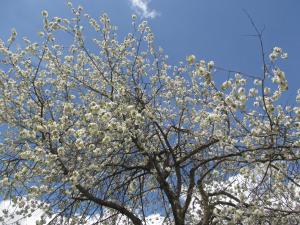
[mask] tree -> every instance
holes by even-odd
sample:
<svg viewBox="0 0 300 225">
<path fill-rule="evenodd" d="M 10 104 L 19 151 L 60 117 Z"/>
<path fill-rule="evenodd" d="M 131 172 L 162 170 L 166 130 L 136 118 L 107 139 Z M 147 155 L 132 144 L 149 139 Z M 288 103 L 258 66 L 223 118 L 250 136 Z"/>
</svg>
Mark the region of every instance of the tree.
<svg viewBox="0 0 300 225">
<path fill-rule="evenodd" d="M 300 222 L 299 186 L 300 106 L 282 105 L 280 98 L 289 87 L 284 73 L 275 62 L 287 57 L 280 47 L 275 47 L 268 59 L 262 47 L 263 72 L 257 77 L 238 72 L 229 71 L 229 77 L 220 85 L 214 81 L 214 74 L 223 71 L 211 61 L 197 60 L 193 54 L 177 66 L 170 66 L 161 48 L 157 50 L 153 43 L 154 35 L 145 21 L 138 25 L 133 15 L 133 33 L 128 34 L 123 40 L 119 39 L 106 14 L 100 15 L 100 22 L 86 14 L 82 16 L 82 7 L 74 8 L 70 5 L 74 16 L 71 20 L 55 17 L 51 20 L 46 11 L 41 12 L 44 18 L 44 30 L 40 33 L 41 43 L 34 43 L 25 38 L 25 48 L 13 47 L 17 34 L 14 29 L 7 43 L 0 42 L 1 63 L 0 78 L 0 118 L 3 129 L 0 150 L 0 161 L 1 193 L 4 199 L 9 199 L 16 208 L 16 214 L 27 217 L 35 210 L 41 210 L 45 212 L 38 224 L 111 224 L 145 224 L 148 215 L 159 213 L 164 219 L 164 224 L 284 224 L 296 224 Z M 82 20 L 85 16 L 96 34 L 96 39 L 85 38 Z M 65 34 L 62 45 L 55 36 Z M 10 216 L 5 212 L 2 221 Z M 300 101 L 300 90 L 295 100 Z"/>
</svg>

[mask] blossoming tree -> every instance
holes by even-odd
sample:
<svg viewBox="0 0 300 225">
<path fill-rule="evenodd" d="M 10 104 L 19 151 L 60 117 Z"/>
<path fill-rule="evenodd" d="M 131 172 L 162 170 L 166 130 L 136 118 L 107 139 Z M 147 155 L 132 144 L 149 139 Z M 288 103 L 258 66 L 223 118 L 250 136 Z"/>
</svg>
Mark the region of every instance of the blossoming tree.
<svg viewBox="0 0 300 225">
<path fill-rule="evenodd" d="M 276 46 L 268 57 L 263 56 L 263 70 L 260 76 L 252 76 L 241 73 L 230 74 L 221 86 L 214 79 L 214 74 L 223 72 L 211 61 L 197 60 L 193 54 L 177 66 L 168 65 L 166 57 L 161 49 L 156 49 L 153 43 L 153 33 L 145 21 L 138 25 L 133 15 L 133 32 L 121 39 L 116 36 L 115 27 L 111 25 L 108 17 L 104 14 L 97 20 L 84 13 L 81 7 L 73 8 L 69 3 L 74 15 L 72 19 L 49 17 L 47 12 L 43 10 L 44 28 L 39 34 L 42 39 L 38 44 L 24 38 L 25 47 L 21 48 L 14 45 L 17 34 L 14 29 L 8 42 L 0 41 L 0 115 L 1 129 L 0 162 L 0 192 L 3 199 L 9 200 L 16 209 L 15 213 L 23 217 L 29 216 L 36 210 L 43 210 L 44 214 L 36 224 L 92 224 L 148 224 L 147 215 L 158 213 L 164 218 L 163 224 L 289 224 L 300 224 L 299 165 L 300 108 L 296 105 L 300 100 L 300 91 L 291 105 L 281 104 L 280 96 L 289 88 L 285 74 L 276 64 L 277 60 L 285 59 L 288 55 Z M 82 24 L 84 19 L 88 20 L 95 35 L 94 39 L 85 36 Z M 11 217 L 8 213 L 3 211 L 2 222 Z M 57 38 L 62 32 L 65 36 L 62 41 Z"/>
</svg>

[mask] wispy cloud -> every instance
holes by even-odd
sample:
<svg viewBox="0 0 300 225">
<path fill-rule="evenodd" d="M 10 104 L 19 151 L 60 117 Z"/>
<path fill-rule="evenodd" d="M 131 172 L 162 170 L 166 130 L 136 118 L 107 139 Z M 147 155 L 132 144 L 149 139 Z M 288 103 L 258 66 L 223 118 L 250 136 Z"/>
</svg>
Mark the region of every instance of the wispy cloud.
<svg viewBox="0 0 300 225">
<path fill-rule="evenodd" d="M 152 9 L 149 8 L 149 4 L 151 0 L 130 0 L 131 5 L 134 11 L 138 14 L 145 18 L 155 18 L 158 14 L 158 12 L 156 10 Z"/>
</svg>

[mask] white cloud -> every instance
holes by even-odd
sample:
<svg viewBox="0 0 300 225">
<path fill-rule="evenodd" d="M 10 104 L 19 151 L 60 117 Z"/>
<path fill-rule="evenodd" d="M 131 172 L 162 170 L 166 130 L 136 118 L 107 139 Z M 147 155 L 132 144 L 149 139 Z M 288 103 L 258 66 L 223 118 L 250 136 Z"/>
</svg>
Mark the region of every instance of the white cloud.
<svg viewBox="0 0 300 225">
<path fill-rule="evenodd" d="M 149 8 L 149 6 L 150 0 L 130 0 L 131 5 L 134 11 L 138 14 L 145 18 L 155 18 L 158 14 L 159 13 L 155 10 Z"/>
</svg>

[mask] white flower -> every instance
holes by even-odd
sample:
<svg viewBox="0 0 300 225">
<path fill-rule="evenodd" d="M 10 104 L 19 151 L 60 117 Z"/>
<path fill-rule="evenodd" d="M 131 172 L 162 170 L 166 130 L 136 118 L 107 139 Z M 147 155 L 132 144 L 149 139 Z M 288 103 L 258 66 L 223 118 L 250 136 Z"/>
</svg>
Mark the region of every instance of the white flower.
<svg viewBox="0 0 300 225">
<path fill-rule="evenodd" d="M 249 95 L 248 93 L 249 97 L 254 97 L 258 94 L 258 90 L 254 88 L 250 88 L 252 89 L 249 89 Z"/>
<path fill-rule="evenodd" d="M 279 47 L 274 47 L 273 50 L 273 52 L 277 54 L 281 54 L 282 53 L 282 49 Z"/>
<path fill-rule="evenodd" d="M 134 13 L 132 16 L 132 20 L 135 21 L 137 17 Z"/>
<path fill-rule="evenodd" d="M 195 62 L 196 58 L 196 56 L 192 54 L 186 57 L 186 60 L 189 64 L 193 64 Z"/>
<path fill-rule="evenodd" d="M 102 139 L 102 143 L 105 143 L 103 144 L 108 143 L 109 143 L 111 139 L 108 135 L 104 135 L 106 136 Z"/>
<path fill-rule="evenodd" d="M 222 83 L 224 84 L 221 85 L 221 89 L 224 90 L 229 89 L 227 88 L 231 87 L 232 84 L 230 80 L 228 80 Z"/>
<path fill-rule="evenodd" d="M 43 17 L 48 17 L 48 12 L 45 10 L 44 9 L 41 13 Z"/>
<path fill-rule="evenodd" d="M 17 36 L 17 32 L 15 28 L 12 28 L 11 33 L 12 36 L 15 37 Z"/>
<path fill-rule="evenodd" d="M 214 61 L 209 61 L 208 64 L 208 70 L 211 70 L 214 66 Z"/>
<path fill-rule="evenodd" d="M 78 139 L 75 141 L 75 145 L 78 149 L 82 149 L 84 147 L 84 143 L 82 139 L 78 138 L 80 139 Z"/>
<path fill-rule="evenodd" d="M 255 84 L 253 85 L 261 85 L 262 83 L 262 81 L 258 79 L 255 79 L 253 83 Z"/>
<path fill-rule="evenodd" d="M 271 90 L 270 88 L 266 87 L 264 89 L 264 94 L 266 94 L 266 95 L 270 94 Z"/>
<path fill-rule="evenodd" d="M 282 59 L 287 59 L 288 57 L 288 53 L 282 53 L 281 56 Z"/>
</svg>

